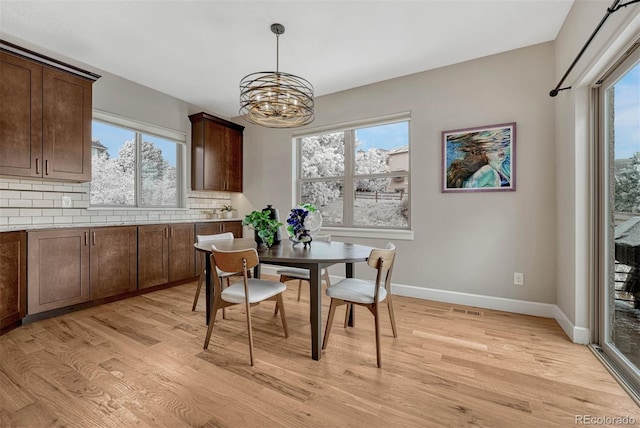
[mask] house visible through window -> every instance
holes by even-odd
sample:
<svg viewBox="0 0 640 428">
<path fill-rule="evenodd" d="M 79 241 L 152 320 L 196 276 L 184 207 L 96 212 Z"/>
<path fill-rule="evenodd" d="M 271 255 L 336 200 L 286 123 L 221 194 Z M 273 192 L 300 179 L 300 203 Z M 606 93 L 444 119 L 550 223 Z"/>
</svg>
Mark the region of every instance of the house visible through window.
<svg viewBox="0 0 640 428">
<path fill-rule="evenodd" d="M 298 201 L 317 205 L 323 217 L 323 224 L 327 226 L 400 229 L 408 229 L 410 225 L 409 214 L 409 181 L 410 177 L 409 146 L 409 121 L 405 119 L 400 121 L 368 124 L 364 126 L 337 130 L 298 137 L 296 141 L 298 149 Z"/>
<path fill-rule="evenodd" d="M 95 206 L 126 207 L 178 207 L 180 203 L 179 178 L 180 176 L 182 144 L 169 138 L 152 134 L 139 129 L 94 119 L 92 125 L 92 178 L 90 196 L 90 205 Z"/>
</svg>

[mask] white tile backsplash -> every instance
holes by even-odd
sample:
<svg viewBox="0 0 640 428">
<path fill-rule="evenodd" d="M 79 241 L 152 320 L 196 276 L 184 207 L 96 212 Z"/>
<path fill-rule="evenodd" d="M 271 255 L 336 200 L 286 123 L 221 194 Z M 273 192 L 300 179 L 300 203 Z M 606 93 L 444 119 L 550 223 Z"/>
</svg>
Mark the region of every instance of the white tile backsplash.
<svg viewBox="0 0 640 428">
<path fill-rule="evenodd" d="M 0 226 L 29 225 L 70 225 L 84 223 L 118 224 L 122 223 L 176 221 L 191 221 L 209 218 L 203 211 L 210 212 L 232 203 L 229 192 L 203 192 L 190 190 L 186 192 L 186 209 L 89 209 L 89 197 L 90 187 L 89 183 L 70 183 L 0 177 Z M 62 208 L 62 196 L 71 198 L 71 208 Z"/>
</svg>

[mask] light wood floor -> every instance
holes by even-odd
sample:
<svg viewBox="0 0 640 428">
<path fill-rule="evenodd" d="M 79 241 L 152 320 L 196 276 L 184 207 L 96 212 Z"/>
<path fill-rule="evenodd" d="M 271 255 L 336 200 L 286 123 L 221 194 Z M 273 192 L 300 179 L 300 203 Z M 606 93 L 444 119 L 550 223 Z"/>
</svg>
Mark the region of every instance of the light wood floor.
<svg viewBox="0 0 640 428">
<path fill-rule="evenodd" d="M 0 337 L 0 426 L 171 427 L 196 426 L 221 427 L 316 427 L 427 427 L 472 425 L 490 427 L 573 427 L 577 415 L 633 417 L 640 422 L 640 410 L 585 346 L 572 344 L 553 320 L 480 309 L 481 315 L 452 311 L 452 305 L 399 297 L 394 298 L 399 337 L 393 340 L 387 314 L 383 319 L 383 369 L 376 368 L 373 320 L 366 310 L 357 311 L 356 328 L 343 329 L 337 315 L 329 347 L 319 362 L 311 360 L 307 289 L 303 289 L 303 301 L 296 302 L 297 285 L 291 282 L 285 298 L 290 337 L 286 340 L 270 301 L 252 309 L 257 364 L 250 368 L 244 311 L 239 306 L 228 310 L 228 320 L 217 319 L 209 351 L 202 350 L 205 333 L 203 297 L 196 312 L 190 312 L 195 283 L 193 283 L 22 326 Z M 325 320 L 329 302 L 326 298 L 324 312 Z"/>
</svg>

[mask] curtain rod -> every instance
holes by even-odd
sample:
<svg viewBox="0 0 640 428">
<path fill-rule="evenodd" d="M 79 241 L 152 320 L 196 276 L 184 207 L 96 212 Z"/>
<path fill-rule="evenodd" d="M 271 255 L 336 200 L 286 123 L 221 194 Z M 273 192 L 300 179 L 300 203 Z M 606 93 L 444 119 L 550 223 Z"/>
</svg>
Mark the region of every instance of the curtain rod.
<svg viewBox="0 0 640 428">
<path fill-rule="evenodd" d="M 627 6 L 640 2 L 640 0 L 631 0 L 625 3 L 620 4 L 620 0 L 615 0 L 609 8 L 608 7 L 606 13 L 578 54 L 565 73 L 555 88 L 548 93 L 552 97 L 557 96 L 560 91 L 571 89 L 571 86 L 560 88 L 570 73 L 589 45 L 610 15 Z"/>
</svg>

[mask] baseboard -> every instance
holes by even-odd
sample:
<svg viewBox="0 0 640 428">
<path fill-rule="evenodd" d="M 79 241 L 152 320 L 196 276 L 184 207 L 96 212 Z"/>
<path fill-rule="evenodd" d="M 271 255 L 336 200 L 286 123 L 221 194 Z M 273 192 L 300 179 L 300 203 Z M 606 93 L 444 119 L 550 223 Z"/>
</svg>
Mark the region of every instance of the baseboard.
<svg viewBox="0 0 640 428">
<path fill-rule="evenodd" d="M 572 342 L 580 344 L 588 344 L 590 340 L 590 329 L 575 326 L 557 305 L 544 303 L 526 301 L 445 290 L 434 289 L 398 284 L 392 284 L 392 294 L 402 296 L 468 306 L 541 317 L 555 319 Z M 263 265 L 261 269 L 264 274 L 275 275 L 279 267 Z M 331 276 L 332 283 L 338 281 L 343 278 L 336 276 Z"/>
</svg>

